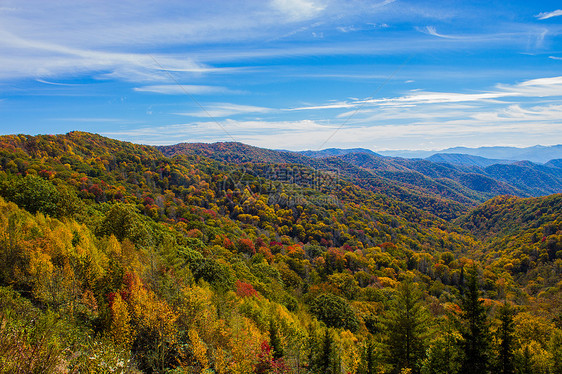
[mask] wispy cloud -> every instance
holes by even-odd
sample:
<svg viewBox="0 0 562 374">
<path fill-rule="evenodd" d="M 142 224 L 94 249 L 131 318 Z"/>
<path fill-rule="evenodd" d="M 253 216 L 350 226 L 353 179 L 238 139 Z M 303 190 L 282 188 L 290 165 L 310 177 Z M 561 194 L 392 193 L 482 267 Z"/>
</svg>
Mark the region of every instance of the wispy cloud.
<svg viewBox="0 0 562 374">
<path fill-rule="evenodd" d="M 192 94 L 199 95 L 222 94 L 239 94 L 243 92 L 239 91 L 231 90 L 225 87 L 215 86 L 202 85 L 174 84 L 169 85 L 150 85 L 139 87 L 134 88 L 134 91 L 141 92 L 146 92 L 164 94 L 173 95 Z"/>
<path fill-rule="evenodd" d="M 51 121 L 55 121 L 76 122 L 80 122 L 107 123 L 122 123 L 120 124 L 128 123 L 128 124 L 132 123 L 136 123 L 138 121 L 131 121 L 130 119 L 116 118 L 110 118 L 88 117 L 65 117 L 63 118 L 50 118 Z"/>
<path fill-rule="evenodd" d="M 482 112 L 474 114 L 470 117 L 482 121 L 507 122 L 512 123 L 523 121 L 531 121 L 535 123 L 549 121 L 559 121 L 562 116 L 562 105 L 558 105 L 536 106 L 528 108 L 523 108 L 518 104 L 516 105 L 510 105 L 506 108 L 502 108 L 498 110 L 489 112 Z"/>
<path fill-rule="evenodd" d="M 306 106 L 287 109 L 285 109 L 290 111 L 309 110 L 315 110 L 322 109 L 320 110 L 329 109 L 333 109 L 352 108 L 356 106 L 358 104 L 354 102 L 352 103 L 342 102 L 338 102 L 340 103 L 331 103 L 322 105 L 310 106 Z"/>
<path fill-rule="evenodd" d="M 285 14 L 293 21 L 298 21 L 315 17 L 319 15 L 327 6 L 321 2 L 323 1 L 315 0 L 272 0 L 272 6 L 279 11 Z"/>
<path fill-rule="evenodd" d="M 253 113 L 268 113 L 274 110 L 270 108 L 256 106 L 242 105 L 230 103 L 213 103 L 211 104 L 206 104 L 204 111 L 193 112 L 175 113 L 175 114 L 179 115 L 195 117 L 200 117 L 205 118 L 211 116 L 215 118 L 219 118 L 231 116 L 238 115 Z"/>
<path fill-rule="evenodd" d="M 543 20 L 548 19 L 553 17 L 562 16 L 562 10 L 558 9 L 560 10 L 556 10 L 549 12 L 543 12 L 536 15 L 535 17 L 539 19 L 539 20 Z"/>
<path fill-rule="evenodd" d="M 220 124 L 239 141 L 251 144 L 260 144 L 251 140 L 264 136 L 268 138 L 272 147 L 277 149 L 286 145 L 295 137 L 301 136 L 300 143 L 311 140 L 306 137 L 313 133 L 322 135 L 324 131 L 331 130 L 335 127 L 316 121 L 307 120 L 291 121 L 267 121 L 263 120 L 239 121 L 228 119 Z M 149 143 L 154 145 L 171 144 L 187 141 L 192 142 L 212 142 L 224 140 L 224 134 L 214 121 L 203 121 L 194 123 L 165 125 L 166 126 L 144 127 L 115 131 L 109 131 L 101 132 L 102 135 L 144 143 L 149 139 Z M 273 144 L 277 138 L 277 146 Z"/>
<path fill-rule="evenodd" d="M 433 149 L 459 145 L 473 146 L 482 144 L 482 137 L 501 137 L 504 145 L 533 145 L 539 135 L 548 135 L 553 145 L 562 140 L 562 121 L 537 121 L 533 118 L 526 121 L 515 121 L 495 120 L 491 117 L 460 119 L 456 117 L 436 123 L 432 118 L 418 120 L 412 118 L 406 123 L 363 124 L 359 126 L 345 127 L 338 131 L 337 146 L 344 147 L 362 147 L 375 150 L 396 149 L 403 147 L 414 149 Z M 221 124 L 233 135 L 237 141 L 269 148 L 294 150 L 317 149 L 321 140 L 338 128 L 338 123 L 327 121 L 302 120 L 298 121 L 237 121 L 228 119 Z M 223 141 L 224 137 L 213 121 L 179 124 L 165 126 L 106 132 L 101 134 L 137 142 L 155 144 L 172 144 L 185 141 L 192 142 L 210 142 Z M 518 110 L 513 108 L 513 114 Z M 535 108 L 537 112 L 541 109 Z"/>
<path fill-rule="evenodd" d="M 160 65 L 169 70 L 193 74 L 210 73 L 219 70 L 194 61 L 186 56 L 158 55 L 154 57 L 148 54 L 101 51 L 70 47 L 49 42 L 22 38 L 12 33 L 0 30 L 0 50 L 5 52 L 0 57 L 0 78 L 16 78 L 32 76 L 47 77 L 97 71 L 110 71 L 113 77 L 118 76 L 122 79 L 132 81 L 169 80 L 167 73 L 163 72 Z M 159 63 L 155 63 L 155 58 Z"/>
<path fill-rule="evenodd" d="M 417 29 L 423 33 L 434 36 L 447 39 L 457 39 L 460 37 L 458 37 L 447 35 L 442 34 L 437 32 L 436 28 L 433 26 L 427 26 L 424 28 L 419 28 Z"/>
<path fill-rule="evenodd" d="M 350 108 L 369 105 L 399 107 L 430 104 L 451 103 L 489 102 L 507 98 L 520 97 L 558 97 L 562 96 L 562 76 L 536 79 L 524 81 L 520 83 L 512 85 L 498 84 L 493 90 L 482 92 L 470 93 L 448 92 L 435 92 L 414 90 L 407 94 L 398 97 L 356 100 L 348 102 L 329 103 L 320 105 L 314 105 L 295 108 L 289 110 L 317 110 Z"/>
<path fill-rule="evenodd" d="M 41 79 L 36 79 L 36 81 L 42 83 L 50 85 L 61 86 L 80 86 L 80 84 L 61 83 L 59 82 L 52 82 Z"/>
</svg>

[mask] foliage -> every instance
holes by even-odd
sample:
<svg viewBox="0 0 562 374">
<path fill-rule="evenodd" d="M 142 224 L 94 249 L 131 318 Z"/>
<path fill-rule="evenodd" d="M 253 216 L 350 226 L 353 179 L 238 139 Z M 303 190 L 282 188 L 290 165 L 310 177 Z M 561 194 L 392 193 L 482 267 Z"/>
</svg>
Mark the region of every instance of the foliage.
<svg viewBox="0 0 562 374">
<path fill-rule="evenodd" d="M 405 368 L 409 369 L 416 373 L 420 371 L 421 361 L 425 355 L 428 325 L 429 316 L 421 301 L 421 294 L 419 290 L 408 278 L 399 285 L 397 294 L 388 313 L 386 322 L 388 354 L 388 361 L 394 365 L 394 371 L 398 372 Z"/>
<path fill-rule="evenodd" d="M 9 135 L 0 138 L 0 372 L 149 372 L 238 373 L 261 372 L 363 373 L 404 371 L 431 373 L 458 372 L 465 358 L 477 351 L 483 363 L 489 355 L 512 352 L 515 371 L 559 372 L 561 333 L 557 318 L 562 315 L 560 239 L 560 195 L 534 199 L 495 198 L 453 223 L 438 217 L 455 217 L 481 198 L 454 184 L 440 187 L 422 177 L 397 173 L 386 178 L 382 169 L 374 174 L 356 165 L 378 168 L 377 159 L 328 159 L 314 164 L 307 158 L 265 154 L 234 144 L 221 144 L 224 161 L 211 151 L 164 155 L 159 149 L 118 141 L 91 134 L 76 132 L 55 136 Z M 495 345 L 486 337 L 492 313 L 505 298 L 514 304 L 513 331 L 507 314 L 500 307 L 494 327 Z M 478 283 L 474 281 L 470 263 L 479 264 Z M 513 350 L 504 348 L 512 335 Z M 333 168 L 347 169 L 336 177 Z M 461 324 L 452 322 L 459 315 Z"/>
<path fill-rule="evenodd" d="M 344 299 L 338 296 L 331 294 L 323 294 L 316 297 L 313 301 L 311 307 L 311 312 L 320 320 L 324 322 L 327 326 L 347 329 L 353 332 L 357 331 L 359 327 L 359 321 L 349 303 Z"/>
<path fill-rule="evenodd" d="M 472 373 L 477 374 L 488 373 L 490 369 L 490 365 L 491 353 L 489 329 L 486 310 L 480 297 L 477 268 L 475 264 L 468 268 L 467 284 L 461 299 L 461 319 L 462 325 L 461 330 L 462 339 L 460 342 L 464 355 L 461 369 L 461 373 Z"/>
</svg>

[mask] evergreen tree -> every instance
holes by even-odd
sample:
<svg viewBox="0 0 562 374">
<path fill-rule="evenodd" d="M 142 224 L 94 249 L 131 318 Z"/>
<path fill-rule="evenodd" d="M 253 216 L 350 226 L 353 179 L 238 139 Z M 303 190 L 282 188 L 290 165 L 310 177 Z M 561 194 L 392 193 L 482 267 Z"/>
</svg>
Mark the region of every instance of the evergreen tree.
<svg viewBox="0 0 562 374">
<path fill-rule="evenodd" d="M 532 354 L 529 348 L 529 345 L 525 345 L 523 349 L 522 353 L 519 357 L 517 365 L 517 370 L 518 374 L 533 374 L 532 361 Z"/>
<path fill-rule="evenodd" d="M 284 353 L 277 325 L 272 318 L 269 324 L 269 329 L 270 345 L 273 351 L 273 358 L 278 359 L 284 356 Z"/>
<path fill-rule="evenodd" d="M 372 339 L 366 341 L 362 354 L 361 359 L 361 365 L 359 373 L 364 374 L 375 374 L 377 371 L 377 366 L 376 364 L 377 358 L 375 350 L 375 345 Z"/>
<path fill-rule="evenodd" d="M 401 369 L 406 368 L 412 369 L 414 373 L 418 373 L 421 365 L 421 361 L 425 355 L 428 314 L 421 302 L 421 294 L 418 288 L 409 280 L 405 280 L 400 284 L 397 297 L 394 301 L 388 314 L 386 325 L 388 333 L 387 340 L 389 358 L 389 362 L 393 365 L 396 372 L 400 372 Z"/>
<path fill-rule="evenodd" d="M 458 333 L 453 327 L 451 320 L 447 317 L 437 326 L 439 333 L 436 335 L 426 351 L 426 357 L 423 361 L 423 364 L 421 370 L 422 374 L 454 374 L 459 372 L 460 367 L 459 357 L 461 353 L 458 346 L 455 344 Z"/>
<path fill-rule="evenodd" d="M 460 372 L 463 374 L 484 374 L 489 372 L 490 354 L 490 336 L 486 310 L 480 297 L 480 293 L 478 283 L 478 275 L 476 265 L 473 265 L 467 272 L 467 284 L 461 297 L 461 330 L 462 340 L 460 340 L 461 349 L 464 353 Z"/>
<path fill-rule="evenodd" d="M 498 373 L 507 374 L 512 374 L 515 372 L 514 365 L 514 330 L 515 332 L 513 317 L 514 312 L 511 306 L 505 302 L 500 308 L 498 312 L 498 317 L 501 323 L 497 334 L 499 339 Z"/>
<path fill-rule="evenodd" d="M 562 330 L 556 329 L 553 333 L 551 337 L 549 346 L 552 359 L 551 373 L 556 374 L 562 374 Z"/>
<path fill-rule="evenodd" d="M 317 346 L 316 354 L 312 364 L 312 372 L 315 373 L 330 374 L 334 374 L 338 373 L 337 368 L 337 364 L 334 340 L 333 334 L 331 333 L 330 329 L 326 328 L 322 337 L 320 338 L 321 340 Z"/>
</svg>

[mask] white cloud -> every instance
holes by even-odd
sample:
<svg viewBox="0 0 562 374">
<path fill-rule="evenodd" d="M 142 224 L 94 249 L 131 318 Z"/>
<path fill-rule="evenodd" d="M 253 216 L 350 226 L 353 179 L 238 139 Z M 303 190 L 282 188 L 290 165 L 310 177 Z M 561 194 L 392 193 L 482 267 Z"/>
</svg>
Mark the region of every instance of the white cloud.
<svg viewBox="0 0 562 374">
<path fill-rule="evenodd" d="M 554 10 L 556 11 L 546 12 L 542 12 L 535 16 L 537 18 L 540 20 L 548 19 L 554 17 L 558 16 L 562 16 L 562 10 Z"/>
<path fill-rule="evenodd" d="M 549 57 L 550 59 L 557 60 L 562 60 L 562 57 L 550 56 Z"/>
<path fill-rule="evenodd" d="M 220 70 L 195 62 L 187 56 L 153 55 L 145 54 L 101 51 L 70 47 L 53 43 L 23 38 L 8 32 L 0 30 L 0 51 L 5 52 L 0 55 L 0 78 L 45 77 L 73 74 L 109 71 L 107 75 L 100 74 L 100 76 L 108 78 L 117 78 L 133 81 L 170 80 L 169 74 L 162 69 L 178 72 L 197 74 L 215 72 Z"/>
<path fill-rule="evenodd" d="M 242 105 L 230 103 L 214 103 L 212 104 L 206 104 L 205 109 L 197 112 L 175 113 L 175 114 L 179 115 L 195 117 L 200 117 L 205 118 L 210 116 L 215 118 L 226 117 L 236 115 L 246 114 L 253 113 L 267 113 L 274 110 L 270 108 L 256 106 Z"/>
<path fill-rule="evenodd" d="M 295 111 L 304 110 L 333 109 L 352 108 L 356 106 L 356 104 L 352 103 L 341 102 L 339 103 L 334 103 L 322 105 L 314 106 L 307 106 L 288 109 L 286 110 Z"/>
<path fill-rule="evenodd" d="M 61 86 L 80 86 L 80 84 L 73 84 L 56 82 L 52 82 L 41 79 L 36 79 L 36 81 L 42 83 L 50 85 Z"/>
<path fill-rule="evenodd" d="M 209 94 L 230 93 L 239 93 L 239 92 L 230 90 L 225 87 L 216 86 L 200 85 L 173 84 L 171 85 L 150 85 L 139 87 L 134 88 L 134 91 L 141 92 L 145 92 L 165 94 L 175 95 L 190 94 L 205 95 Z"/>
<path fill-rule="evenodd" d="M 433 26 L 426 26 L 425 28 L 421 29 L 418 28 L 418 30 L 424 33 L 441 38 L 452 39 L 456 38 L 456 37 L 445 35 L 438 33 L 435 27 Z"/>
<path fill-rule="evenodd" d="M 342 147 L 362 147 L 375 150 L 408 148 L 415 149 L 435 149 L 436 145 L 442 148 L 459 145 L 472 146 L 481 145 L 483 137 L 504 139 L 504 145 L 534 145 L 538 136 L 548 136 L 553 144 L 562 142 L 562 121 L 549 122 L 525 121 L 492 121 L 489 117 L 482 120 L 473 118 L 460 119 L 456 118 L 435 123 L 431 118 L 419 121 L 412 119 L 409 123 L 393 124 L 366 124 L 359 126 L 345 126 L 340 129 L 340 124 L 335 122 L 306 120 L 294 121 L 244 121 L 226 120 L 220 124 L 236 141 L 268 148 L 296 150 L 309 149 L 317 149 L 337 130 L 336 136 L 325 147 L 335 146 Z M 109 132 L 104 132 L 103 135 L 141 143 L 160 144 L 172 144 L 185 141 L 194 142 L 208 142 L 225 141 L 224 130 L 212 121 L 183 124 Z M 561 108 L 551 108 L 555 112 Z M 532 110 L 538 112 L 539 107 Z"/>
<path fill-rule="evenodd" d="M 319 122 L 310 120 L 290 121 L 239 121 L 228 119 L 219 124 L 214 121 L 209 121 L 186 124 L 177 124 L 153 127 L 146 127 L 117 131 L 108 131 L 100 133 L 103 135 L 136 142 L 155 145 L 166 144 L 172 144 L 185 141 L 194 142 L 209 142 L 224 141 L 226 130 L 233 140 L 250 144 L 258 144 L 253 139 L 270 137 L 268 144 L 277 149 L 285 147 L 288 143 L 284 140 L 298 138 L 300 133 L 302 137 L 301 141 L 311 141 L 308 137 L 311 133 L 322 136 L 325 131 L 333 131 L 334 127 L 326 126 Z"/>
<path fill-rule="evenodd" d="M 507 122 L 513 123 L 519 121 L 524 121 L 536 123 L 538 122 L 559 121 L 562 117 L 562 105 L 558 105 L 536 106 L 526 109 L 517 104 L 518 105 L 510 105 L 506 108 L 502 108 L 496 111 L 482 112 L 477 113 L 471 116 L 473 118 L 482 121 Z"/>
<path fill-rule="evenodd" d="M 438 104 L 443 103 L 498 102 L 498 100 L 506 98 L 525 97 L 529 98 L 556 97 L 562 97 L 562 76 L 557 77 L 541 78 L 524 81 L 513 85 L 497 84 L 494 90 L 474 93 L 440 92 L 435 92 L 415 90 L 410 91 L 410 93 L 403 96 L 388 98 L 355 100 L 348 102 L 329 103 L 321 105 L 314 105 L 289 109 L 292 110 L 312 110 L 335 109 L 365 107 L 371 106 L 384 107 L 406 107 L 419 105 Z"/>
<path fill-rule="evenodd" d="M 272 6 L 279 11 L 280 11 L 288 16 L 290 20 L 297 21 L 308 19 L 318 16 L 326 7 L 326 5 L 317 0 L 272 0 Z"/>
</svg>

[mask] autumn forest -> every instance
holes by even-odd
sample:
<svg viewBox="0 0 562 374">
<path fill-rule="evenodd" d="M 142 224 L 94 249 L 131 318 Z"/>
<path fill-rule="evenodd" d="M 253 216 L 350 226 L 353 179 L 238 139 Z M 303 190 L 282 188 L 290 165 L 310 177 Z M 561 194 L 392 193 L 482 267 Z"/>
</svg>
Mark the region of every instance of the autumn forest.
<svg viewBox="0 0 562 374">
<path fill-rule="evenodd" d="M 256 148 L 237 143 L 195 144 L 155 147 L 123 142 L 84 132 L 52 136 L 5 135 L 0 137 L 0 373 L 321 373 L 325 374 L 422 373 L 562 373 L 562 196 L 547 189 L 555 182 L 531 185 L 528 173 L 554 181 L 560 166 L 498 165 L 485 170 L 361 154 L 321 157 Z"/>
</svg>

